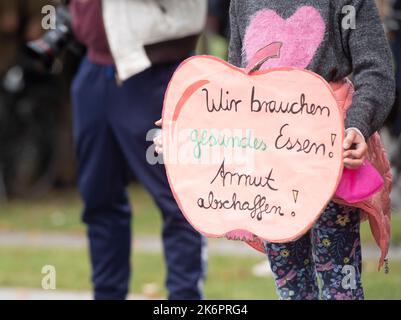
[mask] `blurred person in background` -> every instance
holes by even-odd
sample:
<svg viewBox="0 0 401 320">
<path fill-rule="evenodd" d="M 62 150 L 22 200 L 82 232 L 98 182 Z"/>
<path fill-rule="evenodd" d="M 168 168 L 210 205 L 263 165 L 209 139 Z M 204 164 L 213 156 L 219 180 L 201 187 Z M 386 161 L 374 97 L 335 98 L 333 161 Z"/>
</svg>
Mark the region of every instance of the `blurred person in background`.
<svg viewBox="0 0 401 320">
<path fill-rule="evenodd" d="M 50 2 L 45 0 L 18 1 L 4 0 L 0 4 L 0 158 L 0 201 L 16 197 L 23 197 L 42 194 L 53 186 L 72 182 L 74 178 L 73 169 L 72 142 L 69 115 L 69 109 L 68 71 L 70 63 L 65 60 L 68 54 L 59 58 L 63 61 L 62 68 L 56 68 L 51 72 L 36 60 L 27 55 L 25 49 L 25 42 L 41 36 L 43 32 L 41 24 L 41 8 Z"/>
<path fill-rule="evenodd" d="M 147 134 L 161 114 L 164 93 L 171 77 L 178 64 L 194 52 L 198 36 L 203 28 L 206 12 L 206 0 L 131 1 L 127 0 L 72 0 L 69 5 L 72 21 L 72 27 L 75 37 L 87 47 L 87 53 L 72 84 L 73 120 L 73 130 L 78 166 L 78 181 L 80 193 L 84 202 L 83 221 L 87 224 L 95 299 L 123 299 L 127 296 L 130 273 L 131 231 L 131 211 L 126 192 L 126 188 L 131 173 L 148 189 L 162 213 L 163 223 L 162 235 L 167 269 L 166 285 L 169 293 L 168 299 L 202 299 L 202 285 L 206 269 L 204 238 L 190 226 L 180 211 L 169 188 L 164 168 L 161 164 L 150 165 L 146 156 L 152 143 L 146 139 Z"/>
</svg>

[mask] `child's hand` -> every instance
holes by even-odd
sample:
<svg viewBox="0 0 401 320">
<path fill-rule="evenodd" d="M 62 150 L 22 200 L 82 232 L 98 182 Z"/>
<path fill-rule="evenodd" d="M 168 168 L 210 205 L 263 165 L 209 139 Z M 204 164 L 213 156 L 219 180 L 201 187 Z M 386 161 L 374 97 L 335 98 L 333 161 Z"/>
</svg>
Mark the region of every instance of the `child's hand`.
<svg viewBox="0 0 401 320">
<path fill-rule="evenodd" d="M 156 121 L 155 124 L 156 126 L 161 127 L 162 125 L 162 119 L 160 119 Z"/>
<path fill-rule="evenodd" d="M 155 145 L 155 151 L 159 154 L 161 154 L 163 151 L 162 146 L 163 148 L 163 142 L 162 135 L 160 134 L 153 139 L 153 141 Z M 160 119 L 154 123 L 156 124 L 154 125 L 161 127 L 162 125 L 162 119 Z"/>
<path fill-rule="evenodd" d="M 359 168 L 363 163 L 367 154 L 368 148 L 364 138 L 357 130 L 351 128 L 346 131 L 346 136 L 343 145 L 344 150 L 345 150 L 343 154 L 345 167 L 352 169 Z"/>
</svg>

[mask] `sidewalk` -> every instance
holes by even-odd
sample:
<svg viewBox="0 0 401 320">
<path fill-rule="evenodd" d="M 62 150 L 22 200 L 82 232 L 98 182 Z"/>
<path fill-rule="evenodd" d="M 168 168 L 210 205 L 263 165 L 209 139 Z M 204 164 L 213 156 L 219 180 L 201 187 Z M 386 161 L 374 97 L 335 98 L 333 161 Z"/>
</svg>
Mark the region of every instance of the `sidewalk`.
<svg viewBox="0 0 401 320">
<path fill-rule="evenodd" d="M 17 232 L 6 231 L 0 231 L 0 247 L 51 248 L 82 249 L 86 249 L 87 245 L 87 238 L 83 235 L 60 233 Z M 92 300 L 92 294 L 86 291 L 48 290 L 25 288 L 0 288 L 0 300 Z M 252 256 L 260 258 L 260 262 L 252 266 L 252 272 L 255 276 L 264 277 L 271 277 L 271 273 L 268 267 L 267 259 L 260 253 L 239 241 L 229 241 L 225 239 L 208 239 L 208 251 L 209 255 Z M 133 242 L 136 251 L 155 253 L 160 253 L 162 249 L 161 241 L 159 237 L 155 236 L 143 236 L 136 236 Z M 367 260 L 377 261 L 379 257 L 379 251 L 377 247 L 373 246 L 363 246 L 363 257 Z M 401 261 L 401 247 L 393 247 L 390 251 L 389 256 L 390 260 L 397 261 Z M 152 296 L 132 294 L 127 298 L 130 300 L 149 300 Z"/>
<path fill-rule="evenodd" d="M 51 247 L 74 248 L 86 248 L 87 244 L 87 238 L 83 235 L 77 235 L 65 233 L 12 232 L 8 231 L 0 231 L 0 246 L 4 247 L 11 246 L 36 247 L 51 248 Z M 263 258 L 263 254 L 251 248 L 247 245 L 239 241 L 231 241 L 224 239 L 208 239 L 208 253 L 212 255 L 247 256 L 254 256 Z M 161 239 L 156 236 L 141 235 L 134 237 L 133 244 L 136 251 L 154 253 L 158 253 L 162 251 Z M 364 260 L 378 260 L 380 256 L 378 246 L 370 245 L 362 247 Z M 391 260 L 401 261 L 401 246 L 397 247 L 391 247 L 388 257 Z"/>
</svg>

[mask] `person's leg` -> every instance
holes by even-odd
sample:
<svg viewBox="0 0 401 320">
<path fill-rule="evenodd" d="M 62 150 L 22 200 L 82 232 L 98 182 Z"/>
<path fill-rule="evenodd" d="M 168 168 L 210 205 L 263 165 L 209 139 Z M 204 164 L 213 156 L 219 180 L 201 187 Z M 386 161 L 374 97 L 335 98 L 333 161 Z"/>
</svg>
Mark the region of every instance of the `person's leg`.
<svg viewBox="0 0 401 320">
<path fill-rule="evenodd" d="M 359 210 L 354 208 L 340 205 L 331 202 L 312 229 L 313 251 L 313 255 L 316 269 L 322 288 L 322 294 L 321 298 L 327 300 L 354 299 L 363 299 L 364 295 L 361 283 L 361 272 L 362 265 L 360 237 L 359 229 L 360 227 L 360 214 Z"/>
<path fill-rule="evenodd" d="M 270 264 L 273 276 L 275 281 L 277 293 L 280 299 L 290 300 L 311 300 L 318 299 L 319 290 L 317 284 L 314 266 L 312 257 L 311 238 L 310 231 L 298 240 L 287 243 L 275 243 L 265 242 L 265 248 Z"/>
<path fill-rule="evenodd" d="M 151 138 L 147 137 L 147 133 L 151 128 L 155 128 L 154 122 L 160 118 L 165 90 L 174 70 L 177 66 L 177 63 L 154 66 L 135 76 L 126 81 L 122 88 L 125 93 L 126 101 L 125 110 L 119 109 L 119 113 L 115 113 L 113 121 L 117 137 L 132 171 L 150 192 L 161 211 L 163 219 L 163 241 L 165 257 L 167 265 L 167 275 L 166 284 L 169 294 L 168 299 L 202 299 L 202 285 L 206 268 L 204 245 L 205 240 L 199 233 L 192 228 L 180 211 L 172 195 L 166 176 L 164 166 L 160 164 L 151 165 L 147 160 L 147 155 L 155 156 Z"/>
<path fill-rule="evenodd" d="M 126 179 L 126 164 L 108 125 L 107 108 L 113 97 L 109 95 L 109 81 L 113 81 L 106 76 L 104 67 L 94 65 L 85 60 L 82 65 L 72 87 L 73 108 L 73 128 L 78 168 L 78 179 L 79 189 L 84 203 L 83 220 L 87 225 L 95 299 L 123 299 L 127 296 L 130 271 L 130 251 L 131 237 L 130 228 L 131 212 L 125 191 Z"/>
</svg>

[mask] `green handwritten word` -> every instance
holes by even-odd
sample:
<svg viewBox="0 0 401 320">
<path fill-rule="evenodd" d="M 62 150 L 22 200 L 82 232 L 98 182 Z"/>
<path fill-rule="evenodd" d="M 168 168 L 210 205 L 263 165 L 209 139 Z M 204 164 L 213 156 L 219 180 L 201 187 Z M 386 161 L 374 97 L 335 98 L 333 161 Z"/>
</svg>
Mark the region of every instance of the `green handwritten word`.
<svg viewBox="0 0 401 320">
<path fill-rule="evenodd" d="M 195 158 L 198 159 L 200 158 L 202 153 L 201 148 L 203 146 L 215 147 L 216 146 L 221 146 L 225 148 L 236 148 L 251 149 L 263 151 L 267 151 L 267 144 L 261 139 L 256 138 L 252 138 L 250 129 L 248 130 L 246 136 L 228 135 L 219 133 L 215 134 L 206 129 L 202 130 L 195 129 L 190 132 L 190 140 L 195 143 L 193 153 Z"/>
</svg>

